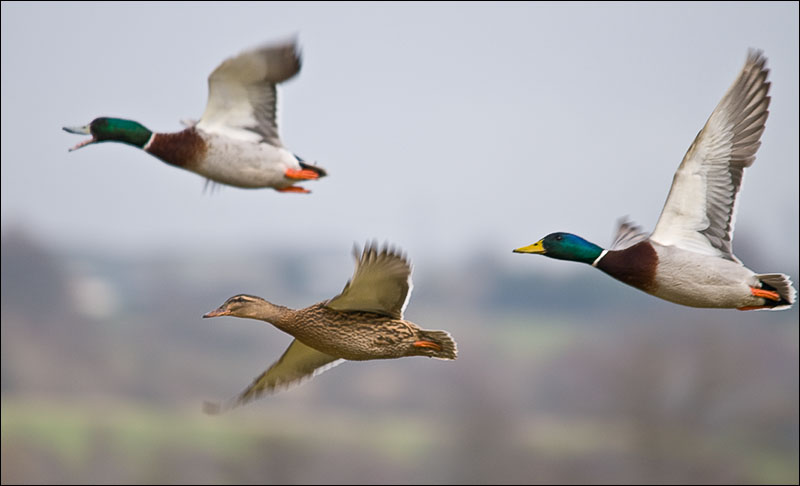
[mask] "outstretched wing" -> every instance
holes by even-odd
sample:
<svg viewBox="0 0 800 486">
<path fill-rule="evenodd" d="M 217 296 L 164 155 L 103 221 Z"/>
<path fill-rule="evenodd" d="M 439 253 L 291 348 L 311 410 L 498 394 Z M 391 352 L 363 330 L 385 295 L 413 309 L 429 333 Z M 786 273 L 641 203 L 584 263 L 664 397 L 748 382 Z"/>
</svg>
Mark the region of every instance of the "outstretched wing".
<svg viewBox="0 0 800 486">
<path fill-rule="evenodd" d="M 298 383 L 304 379 L 313 377 L 339 364 L 344 360 L 328 355 L 306 345 L 295 339 L 277 362 L 253 381 L 251 385 L 236 397 L 224 404 L 208 403 L 204 404 L 204 408 L 207 413 L 215 414 L 246 403 L 281 388 L 286 388 Z"/>
<path fill-rule="evenodd" d="M 360 311 L 373 312 L 397 319 L 402 318 L 412 288 L 411 273 L 411 267 L 404 255 L 397 250 L 386 247 L 379 251 L 377 245 L 376 243 L 366 245 L 359 260 L 357 248 L 353 250 L 357 261 L 354 274 L 341 293 L 328 301 L 326 305 L 332 309 L 343 311 Z"/>
<path fill-rule="evenodd" d="M 760 51 L 751 51 L 744 66 L 735 82 L 724 96 L 690 147 L 675 175 L 672 186 L 660 218 L 650 239 L 664 245 L 672 245 L 689 250 L 738 262 L 732 251 L 731 244 L 735 220 L 736 199 L 741 185 L 744 168 L 753 164 L 768 115 L 769 98 L 768 93 L 770 84 L 767 80 L 766 59 Z"/>
<path fill-rule="evenodd" d="M 269 45 L 246 51 L 226 60 L 216 68 L 208 78 L 209 88 L 209 95 L 206 108 L 197 126 L 203 130 L 215 133 L 221 133 L 235 138 L 256 141 L 263 140 L 275 146 L 281 146 L 276 118 L 277 104 L 277 84 L 290 78 L 300 71 L 301 61 L 296 41 L 292 40 L 281 44 Z"/>
</svg>

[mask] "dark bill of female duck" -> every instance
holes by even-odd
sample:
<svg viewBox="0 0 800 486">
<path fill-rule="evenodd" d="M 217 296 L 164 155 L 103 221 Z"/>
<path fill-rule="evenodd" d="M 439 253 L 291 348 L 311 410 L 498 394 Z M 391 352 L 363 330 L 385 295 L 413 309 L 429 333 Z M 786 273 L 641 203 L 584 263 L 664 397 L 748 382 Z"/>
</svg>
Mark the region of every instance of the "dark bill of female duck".
<svg viewBox="0 0 800 486">
<path fill-rule="evenodd" d="M 232 315 L 230 310 L 225 308 L 224 305 L 219 308 L 208 312 L 201 317 L 206 318 L 211 318 L 215 317 L 228 316 Z"/>
</svg>

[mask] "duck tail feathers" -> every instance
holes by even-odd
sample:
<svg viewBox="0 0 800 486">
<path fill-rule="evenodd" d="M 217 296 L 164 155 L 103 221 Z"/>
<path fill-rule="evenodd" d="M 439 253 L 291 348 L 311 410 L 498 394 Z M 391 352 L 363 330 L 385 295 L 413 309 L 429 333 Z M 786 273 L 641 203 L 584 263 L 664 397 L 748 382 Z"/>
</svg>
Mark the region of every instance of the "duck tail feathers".
<svg viewBox="0 0 800 486">
<path fill-rule="evenodd" d="M 321 178 L 327 175 L 327 171 L 324 169 L 316 165 L 309 164 L 304 161 L 296 156 L 300 165 L 302 169 L 311 170 L 317 173 L 318 177 Z"/>
<path fill-rule="evenodd" d="M 795 303 L 797 291 L 793 286 L 790 277 L 784 274 L 760 274 L 755 276 L 762 282 L 762 288 L 769 290 L 773 290 L 779 294 L 781 300 L 775 303 L 769 310 L 780 310 L 789 308 Z"/>
<path fill-rule="evenodd" d="M 419 348 L 426 351 L 423 355 L 441 359 L 453 360 L 457 358 L 457 347 L 455 342 L 447 331 L 441 331 L 423 330 L 418 333 L 418 338 L 427 342 L 434 343 L 439 349 L 429 347 Z"/>
</svg>

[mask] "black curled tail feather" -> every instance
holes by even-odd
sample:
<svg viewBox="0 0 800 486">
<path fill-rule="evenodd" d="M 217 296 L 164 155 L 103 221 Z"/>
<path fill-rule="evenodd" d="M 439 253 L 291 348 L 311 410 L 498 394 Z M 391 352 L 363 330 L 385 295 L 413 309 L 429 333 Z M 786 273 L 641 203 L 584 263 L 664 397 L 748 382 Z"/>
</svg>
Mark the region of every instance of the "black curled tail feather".
<svg viewBox="0 0 800 486">
<path fill-rule="evenodd" d="M 780 297 L 780 301 L 772 301 L 765 299 L 766 305 L 775 310 L 784 309 L 793 305 L 796 299 L 796 291 L 793 286 L 791 280 L 787 275 L 781 274 L 761 274 L 756 276 L 762 284 L 762 289 L 774 291 L 778 293 Z"/>
<path fill-rule="evenodd" d="M 441 349 L 434 351 L 427 355 L 435 358 L 453 360 L 457 358 L 457 347 L 455 342 L 447 331 L 438 331 L 424 330 L 419 332 L 419 338 L 428 341 L 432 342 L 439 346 Z"/>
<path fill-rule="evenodd" d="M 300 157 L 294 156 L 297 158 L 300 165 L 302 169 L 311 170 L 317 173 L 318 177 L 321 178 L 327 175 L 327 171 L 321 167 L 304 162 Z"/>
</svg>

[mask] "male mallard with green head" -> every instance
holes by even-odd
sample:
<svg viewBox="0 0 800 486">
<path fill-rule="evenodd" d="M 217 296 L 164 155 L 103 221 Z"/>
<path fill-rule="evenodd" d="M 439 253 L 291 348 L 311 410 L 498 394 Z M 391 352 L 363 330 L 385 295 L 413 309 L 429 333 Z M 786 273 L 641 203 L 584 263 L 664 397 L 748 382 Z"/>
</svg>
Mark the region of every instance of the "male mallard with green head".
<svg viewBox="0 0 800 486">
<path fill-rule="evenodd" d="M 231 297 L 217 309 L 205 314 L 204 318 L 228 316 L 265 320 L 295 338 L 281 358 L 255 380 L 249 387 L 223 407 L 216 404 L 207 404 L 206 411 L 213 413 L 246 403 L 280 387 L 287 387 L 320 373 L 346 360 L 362 361 L 366 360 L 399 358 L 409 356 L 424 356 L 449 360 L 457 359 L 456 344 L 446 331 L 426 330 L 403 318 L 412 287 L 410 263 L 399 251 L 385 247 L 380 251 L 376 245 L 367 244 L 360 257 L 355 249 L 356 265 L 354 275 L 340 294 L 329 300 L 298 310 L 273 304 L 259 297 L 243 294 Z"/>
<path fill-rule="evenodd" d="M 306 163 L 286 149 L 280 141 L 276 119 L 277 84 L 291 78 L 300 71 L 301 61 L 296 42 L 290 42 L 264 46 L 244 52 L 223 62 L 208 76 L 209 94 L 206 108 L 200 120 L 180 132 L 170 133 L 154 133 L 136 121 L 105 117 L 97 118 L 85 127 L 63 128 L 70 133 L 92 135 L 90 139 L 76 145 L 70 151 L 95 143 L 110 141 L 121 142 L 138 147 L 167 163 L 196 173 L 212 181 L 242 188 L 261 188 L 270 187 L 282 192 L 310 192 L 296 185 L 299 181 L 317 179 L 326 175 L 325 169 Z"/>
<path fill-rule="evenodd" d="M 751 51 L 738 77 L 717 106 L 687 152 L 673 179 L 673 183 L 655 230 L 649 236 L 627 220 L 620 223 L 614 242 L 608 250 L 569 233 L 554 233 L 529 246 L 518 248 L 513 252 L 540 254 L 553 258 L 588 263 L 621 281 L 662 299 L 687 306 L 709 308 L 735 308 L 741 310 L 776 310 L 789 308 L 795 302 L 796 292 L 789 277 L 783 274 L 757 274 L 743 265 L 732 253 L 732 243 L 736 200 L 741 184 L 744 168 L 753 165 L 768 114 L 769 103 L 766 59 L 760 51 Z"/>
</svg>

